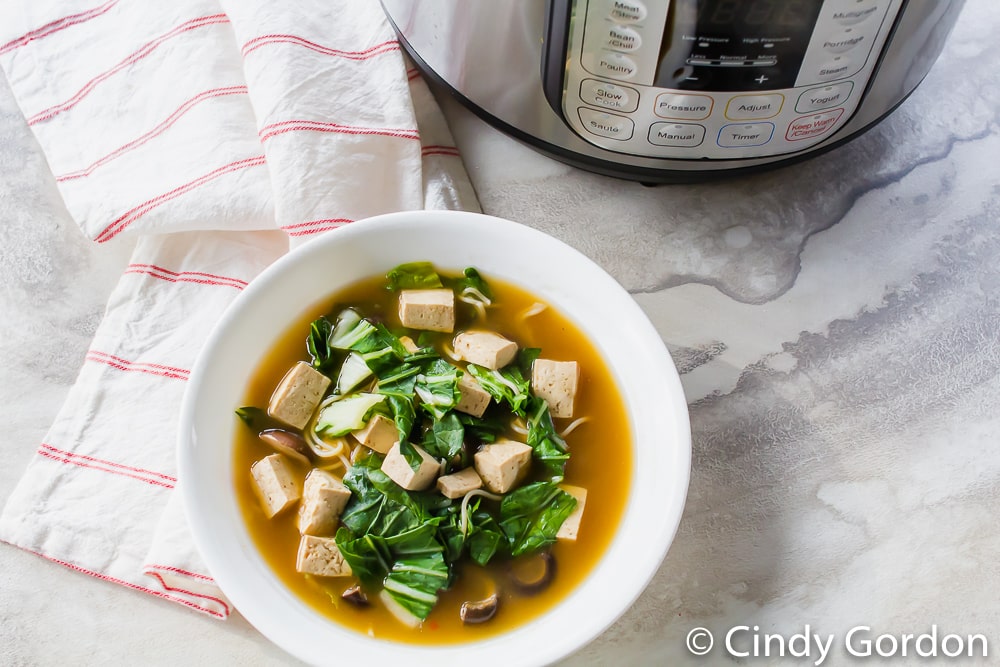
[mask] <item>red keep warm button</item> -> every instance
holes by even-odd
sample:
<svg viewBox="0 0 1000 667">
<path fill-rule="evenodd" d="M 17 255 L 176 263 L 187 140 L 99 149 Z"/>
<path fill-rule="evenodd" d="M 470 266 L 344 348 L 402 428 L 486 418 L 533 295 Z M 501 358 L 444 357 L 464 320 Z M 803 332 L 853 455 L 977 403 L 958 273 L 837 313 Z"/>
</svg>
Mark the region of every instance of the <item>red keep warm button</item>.
<svg viewBox="0 0 1000 667">
<path fill-rule="evenodd" d="M 800 117 L 791 122 L 786 132 L 785 138 L 789 141 L 797 141 L 817 137 L 831 130 L 844 112 L 843 107 L 819 113 Z"/>
</svg>

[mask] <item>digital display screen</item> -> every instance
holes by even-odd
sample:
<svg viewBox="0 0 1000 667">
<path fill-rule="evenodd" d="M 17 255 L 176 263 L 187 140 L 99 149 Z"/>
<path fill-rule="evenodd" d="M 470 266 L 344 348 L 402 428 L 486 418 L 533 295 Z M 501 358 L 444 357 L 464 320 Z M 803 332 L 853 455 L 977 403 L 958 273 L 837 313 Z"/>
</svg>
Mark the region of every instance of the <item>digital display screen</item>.
<svg viewBox="0 0 1000 667">
<path fill-rule="evenodd" d="M 673 0 L 670 6 L 654 86 L 684 90 L 766 90 L 793 87 L 824 0 Z"/>
</svg>

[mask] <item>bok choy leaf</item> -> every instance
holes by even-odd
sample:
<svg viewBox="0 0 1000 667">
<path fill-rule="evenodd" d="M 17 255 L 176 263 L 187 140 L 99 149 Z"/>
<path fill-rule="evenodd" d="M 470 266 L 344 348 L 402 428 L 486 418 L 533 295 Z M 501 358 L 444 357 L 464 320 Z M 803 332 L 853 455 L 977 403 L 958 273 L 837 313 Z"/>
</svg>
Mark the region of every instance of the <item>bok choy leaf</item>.
<svg viewBox="0 0 1000 667">
<path fill-rule="evenodd" d="M 365 425 L 366 418 L 372 408 L 385 400 L 385 396 L 379 394 L 359 393 L 345 397 L 330 404 L 321 411 L 317 419 L 315 431 L 320 434 L 332 436 L 340 436 L 361 428 Z"/>
<path fill-rule="evenodd" d="M 388 290 L 393 291 L 404 289 L 431 289 L 443 287 L 441 279 L 430 262 L 413 262 L 399 265 L 386 274 Z"/>
<path fill-rule="evenodd" d="M 515 557 L 525 554 L 536 552 L 555 542 L 557 533 L 563 522 L 575 509 L 577 502 L 572 495 L 561 490 L 552 482 L 542 481 L 518 488 L 505 496 L 501 503 L 499 526 L 506 538 L 511 555 Z"/>
</svg>

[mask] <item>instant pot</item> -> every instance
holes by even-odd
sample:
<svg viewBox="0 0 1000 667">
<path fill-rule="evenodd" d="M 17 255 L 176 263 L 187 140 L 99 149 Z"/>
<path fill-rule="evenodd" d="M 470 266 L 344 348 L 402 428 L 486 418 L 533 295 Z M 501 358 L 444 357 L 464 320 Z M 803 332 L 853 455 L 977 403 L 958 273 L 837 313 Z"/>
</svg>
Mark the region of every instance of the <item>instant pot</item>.
<svg viewBox="0 0 1000 667">
<path fill-rule="evenodd" d="M 690 181 L 784 165 L 821 153 L 857 136 L 886 116 L 914 90 L 937 58 L 964 0 L 384 0 L 382 4 L 404 47 L 426 75 L 494 126 L 555 158 L 595 172 L 652 182 Z"/>
</svg>

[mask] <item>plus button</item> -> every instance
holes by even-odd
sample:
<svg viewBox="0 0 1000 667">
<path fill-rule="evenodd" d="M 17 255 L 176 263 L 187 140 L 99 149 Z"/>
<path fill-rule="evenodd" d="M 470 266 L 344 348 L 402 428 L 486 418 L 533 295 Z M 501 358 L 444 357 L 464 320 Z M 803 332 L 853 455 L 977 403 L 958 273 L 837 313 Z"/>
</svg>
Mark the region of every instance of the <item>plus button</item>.
<svg viewBox="0 0 1000 667">
<path fill-rule="evenodd" d="M 769 79 L 769 78 L 764 75 L 761 75 L 761 76 L 753 80 L 762 85 L 763 83 Z"/>
</svg>

